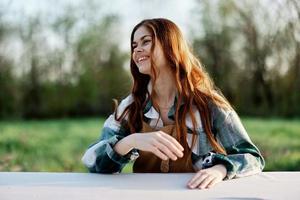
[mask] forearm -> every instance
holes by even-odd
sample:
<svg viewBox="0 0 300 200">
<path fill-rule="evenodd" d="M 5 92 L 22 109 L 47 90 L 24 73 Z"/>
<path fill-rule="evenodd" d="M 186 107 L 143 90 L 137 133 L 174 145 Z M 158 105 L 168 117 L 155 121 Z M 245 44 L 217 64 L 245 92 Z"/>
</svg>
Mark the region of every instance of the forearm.
<svg viewBox="0 0 300 200">
<path fill-rule="evenodd" d="M 113 148 L 117 143 L 123 139 L 124 138 L 119 138 L 116 135 L 108 139 L 102 140 L 94 145 L 89 147 L 89 148 L 85 153 L 82 159 L 82 161 L 88 168 L 90 172 L 103 173 L 113 173 L 121 171 L 122 168 L 129 162 L 128 158 L 120 155 L 116 152 L 115 152 Z"/>
<path fill-rule="evenodd" d="M 223 164 L 225 167 L 226 165 L 227 173 L 226 179 L 229 179 L 242 177 L 252 175 L 262 171 L 262 170 L 264 166 L 264 161 L 262 157 L 258 154 L 253 154 L 245 152 L 239 152 L 241 153 L 236 153 L 230 154 L 225 156 L 220 154 L 215 154 L 213 160 L 214 164 Z"/>
</svg>

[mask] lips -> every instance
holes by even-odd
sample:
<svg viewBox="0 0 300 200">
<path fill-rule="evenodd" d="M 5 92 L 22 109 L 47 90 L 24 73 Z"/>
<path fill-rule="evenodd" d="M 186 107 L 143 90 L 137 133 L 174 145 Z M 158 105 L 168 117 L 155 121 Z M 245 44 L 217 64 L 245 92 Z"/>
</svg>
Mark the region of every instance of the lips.
<svg viewBox="0 0 300 200">
<path fill-rule="evenodd" d="M 137 63 L 143 62 L 144 61 L 150 58 L 148 57 L 150 56 L 139 56 L 141 57 L 137 57 L 136 62 L 137 60 Z"/>
</svg>

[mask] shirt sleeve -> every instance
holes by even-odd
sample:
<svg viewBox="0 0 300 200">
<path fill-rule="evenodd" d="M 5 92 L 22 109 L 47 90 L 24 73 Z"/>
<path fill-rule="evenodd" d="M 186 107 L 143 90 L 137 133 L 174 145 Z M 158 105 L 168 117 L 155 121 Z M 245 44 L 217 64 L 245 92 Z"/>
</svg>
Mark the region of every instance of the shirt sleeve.
<svg viewBox="0 0 300 200">
<path fill-rule="evenodd" d="M 83 164 L 87 167 L 90 172 L 97 173 L 113 173 L 120 172 L 123 168 L 130 160 L 128 156 L 122 156 L 115 152 L 113 148 L 116 143 L 123 138 L 129 135 L 129 131 L 125 129 L 120 122 L 116 121 L 113 113 L 108 117 L 104 123 L 101 136 L 99 140 L 95 143 L 89 146 L 84 155 L 82 159 Z M 129 96 L 121 102 L 118 108 L 118 115 L 120 115 L 131 101 L 131 96 Z"/>
<path fill-rule="evenodd" d="M 240 120 L 237 114 L 234 110 L 225 110 L 216 106 L 215 106 L 212 113 L 213 125 L 213 131 L 217 139 L 221 145 L 225 148 L 227 155 L 225 155 L 218 153 L 212 153 L 212 161 L 213 165 L 218 164 L 222 164 L 226 167 L 227 171 L 227 175 L 224 179 L 229 179 L 242 177 L 252 175 L 261 172 L 265 166 L 265 162 L 258 148 L 254 145 L 245 129 Z"/>
</svg>

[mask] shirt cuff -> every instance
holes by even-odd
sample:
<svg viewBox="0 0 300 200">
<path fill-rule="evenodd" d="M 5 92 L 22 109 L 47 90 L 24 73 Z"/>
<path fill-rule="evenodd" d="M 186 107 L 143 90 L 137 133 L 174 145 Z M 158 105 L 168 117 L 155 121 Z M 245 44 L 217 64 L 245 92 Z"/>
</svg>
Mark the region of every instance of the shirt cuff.
<svg viewBox="0 0 300 200">
<path fill-rule="evenodd" d="M 116 135 L 108 139 L 106 146 L 106 152 L 109 158 L 116 163 L 120 164 L 118 165 L 123 165 L 129 163 L 130 159 L 131 158 L 127 158 L 129 157 L 125 155 L 123 156 L 117 153 L 113 148 L 116 143 L 121 139 L 124 137 Z"/>
<path fill-rule="evenodd" d="M 232 179 L 235 175 L 235 170 L 236 172 L 234 165 L 230 159 L 225 155 L 217 153 L 213 155 L 213 160 L 212 158 L 213 165 L 221 164 L 225 166 L 227 170 L 227 174 L 223 180 L 227 180 Z"/>
</svg>

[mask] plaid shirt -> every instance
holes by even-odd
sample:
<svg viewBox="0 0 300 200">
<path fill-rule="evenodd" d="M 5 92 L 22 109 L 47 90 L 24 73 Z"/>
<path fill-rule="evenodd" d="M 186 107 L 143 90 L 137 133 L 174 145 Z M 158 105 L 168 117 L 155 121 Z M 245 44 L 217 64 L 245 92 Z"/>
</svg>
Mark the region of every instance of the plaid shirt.
<svg viewBox="0 0 300 200">
<path fill-rule="evenodd" d="M 194 105 L 193 109 L 196 119 L 196 125 L 197 139 L 192 151 L 192 161 L 195 169 L 201 169 L 210 167 L 217 164 L 223 164 L 227 170 L 227 174 L 226 179 L 236 178 L 255 174 L 262 171 L 265 164 L 264 160 L 259 150 L 251 141 L 238 116 L 234 110 L 225 110 L 214 105 L 210 105 L 211 114 L 212 130 L 215 135 L 218 142 L 225 148 L 227 155 L 214 152 L 209 142 L 202 126 L 200 114 Z M 128 156 L 121 156 L 113 150 L 113 146 L 121 139 L 128 136 L 129 132 L 122 124 L 115 120 L 113 112 L 106 120 L 103 127 L 101 137 L 97 142 L 89 146 L 82 159 L 83 163 L 86 165 L 90 172 L 99 173 L 110 173 L 121 172 L 122 168 L 131 161 Z M 143 112 L 145 121 L 152 127 L 160 128 L 164 125 L 162 121 L 159 117 L 159 114 L 152 105 L 151 99 L 149 100 Z M 191 146 L 193 125 L 190 116 L 186 116 L 186 124 L 188 132 L 187 139 L 189 146 Z M 130 95 L 120 103 L 118 110 L 119 116 L 129 104 L 133 102 L 133 97 Z M 168 118 L 174 120 L 177 98 L 175 98 L 174 103 L 168 113 Z"/>
</svg>

